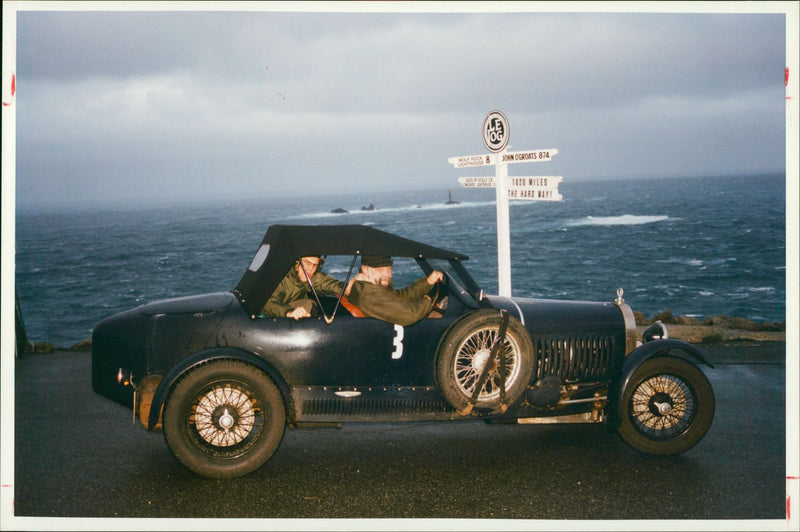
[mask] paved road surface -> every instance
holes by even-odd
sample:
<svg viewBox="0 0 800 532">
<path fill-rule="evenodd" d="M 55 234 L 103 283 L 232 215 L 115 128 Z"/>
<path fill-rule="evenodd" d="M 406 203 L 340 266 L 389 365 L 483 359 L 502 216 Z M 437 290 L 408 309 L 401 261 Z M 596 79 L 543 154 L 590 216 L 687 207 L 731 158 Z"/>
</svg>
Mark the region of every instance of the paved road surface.
<svg viewBox="0 0 800 532">
<path fill-rule="evenodd" d="M 51 355 L 26 355 L 16 360 L 15 509 L 16 516 L 83 517 L 390 518 L 583 519 L 751 519 L 784 520 L 786 510 L 784 345 L 720 346 L 707 350 L 717 369 L 707 371 L 717 398 L 716 418 L 706 438 L 689 452 L 677 457 L 648 457 L 629 448 L 617 435 L 606 432 L 602 426 L 552 426 L 486 425 L 481 422 L 346 425 L 343 429 L 290 429 L 278 451 L 267 465 L 251 475 L 235 480 L 210 480 L 189 472 L 173 458 L 160 433 L 151 433 L 132 423 L 131 412 L 91 392 L 89 353 L 62 352 Z"/>
</svg>

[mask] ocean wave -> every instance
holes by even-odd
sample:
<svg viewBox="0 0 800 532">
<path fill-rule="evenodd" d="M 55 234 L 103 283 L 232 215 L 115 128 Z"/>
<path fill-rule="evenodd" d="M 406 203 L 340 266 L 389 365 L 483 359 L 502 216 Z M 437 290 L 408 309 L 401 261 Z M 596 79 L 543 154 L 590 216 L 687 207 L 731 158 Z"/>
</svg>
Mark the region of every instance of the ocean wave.
<svg viewBox="0 0 800 532">
<path fill-rule="evenodd" d="M 381 208 L 377 207 L 372 210 L 362 210 L 362 206 L 350 209 L 344 209 L 348 212 L 333 212 L 329 211 L 325 212 L 304 213 L 288 217 L 290 219 L 325 218 L 336 217 L 350 217 L 356 215 L 363 215 L 370 216 L 382 213 L 398 213 L 416 211 L 426 211 L 445 210 L 491 206 L 496 202 L 493 201 L 485 201 L 481 202 L 463 202 L 451 204 L 440 203 L 420 204 Z"/>
<path fill-rule="evenodd" d="M 738 259 L 735 257 L 729 257 L 727 258 L 719 258 L 711 259 L 710 258 L 709 263 L 715 265 L 724 265 L 729 262 L 738 262 Z"/>
<path fill-rule="evenodd" d="M 634 225 L 647 224 L 665 221 L 672 219 L 666 215 L 635 215 L 625 214 L 617 216 L 605 216 L 601 217 L 589 216 L 579 219 L 569 221 L 568 224 L 574 226 L 595 226 Z"/>
<path fill-rule="evenodd" d="M 702 267 L 701 269 L 705 268 L 703 259 L 684 257 L 671 257 L 667 259 L 658 259 L 654 260 L 655 263 L 670 264 L 677 264 L 698 267 Z"/>
</svg>

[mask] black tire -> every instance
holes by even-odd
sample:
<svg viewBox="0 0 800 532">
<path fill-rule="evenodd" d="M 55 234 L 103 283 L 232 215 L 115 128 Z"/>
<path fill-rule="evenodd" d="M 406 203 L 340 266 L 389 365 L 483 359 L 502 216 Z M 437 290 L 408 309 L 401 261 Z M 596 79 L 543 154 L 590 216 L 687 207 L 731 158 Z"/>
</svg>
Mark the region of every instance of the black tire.
<svg viewBox="0 0 800 532">
<path fill-rule="evenodd" d="M 451 406 L 458 410 L 463 410 L 469 403 L 482 369 L 499 332 L 501 317 L 497 310 L 482 309 L 475 311 L 456 323 L 446 334 L 439 346 L 436 364 L 436 375 L 440 391 Z M 506 405 L 512 406 L 525 391 L 534 371 L 533 348 L 531 339 L 523 325 L 515 318 L 509 317 L 505 340 L 507 375 L 505 385 Z M 501 405 L 499 373 L 496 368 L 491 370 L 482 391 L 478 396 L 475 409 L 495 409 Z"/>
<path fill-rule="evenodd" d="M 620 414 L 621 422 L 618 431 L 623 440 L 635 449 L 648 454 L 661 455 L 679 454 L 691 448 L 703 438 L 712 424 L 715 408 L 715 398 L 710 384 L 703 372 L 690 362 L 674 357 L 658 357 L 646 361 L 634 371 L 628 386 L 623 392 L 623 400 Z"/>
<path fill-rule="evenodd" d="M 279 389 L 265 373 L 251 365 L 235 360 L 220 360 L 204 364 L 181 377 L 168 397 L 163 413 L 163 430 L 167 444 L 177 459 L 188 468 L 204 476 L 215 478 L 230 478 L 244 475 L 261 467 L 276 451 L 284 435 L 286 419 L 285 407 Z"/>
</svg>

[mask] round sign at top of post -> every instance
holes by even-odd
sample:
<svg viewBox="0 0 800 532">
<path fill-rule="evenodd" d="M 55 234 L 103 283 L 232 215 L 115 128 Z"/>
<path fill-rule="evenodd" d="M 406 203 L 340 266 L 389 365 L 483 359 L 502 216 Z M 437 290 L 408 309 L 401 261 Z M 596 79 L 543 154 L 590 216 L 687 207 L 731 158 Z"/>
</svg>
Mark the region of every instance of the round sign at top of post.
<svg viewBox="0 0 800 532">
<path fill-rule="evenodd" d="M 499 111 L 491 111 L 486 117 L 483 123 L 483 140 L 486 147 L 493 152 L 499 152 L 506 148 L 510 135 L 510 131 L 507 119 L 503 113 Z"/>
</svg>

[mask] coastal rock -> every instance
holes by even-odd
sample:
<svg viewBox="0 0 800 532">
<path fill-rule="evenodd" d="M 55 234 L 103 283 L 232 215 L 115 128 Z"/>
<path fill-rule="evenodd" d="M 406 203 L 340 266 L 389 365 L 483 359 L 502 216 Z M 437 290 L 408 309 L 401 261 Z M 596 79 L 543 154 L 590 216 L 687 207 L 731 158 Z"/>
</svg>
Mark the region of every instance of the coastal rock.
<svg viewBox="0 0 800 532">
<path fill-rule="evenodd" d="M 676 324 L 676 321 L 669 309 L 665 309 L 664 311 L 654 316 L 652 322 L 659 321 L 665 324 Z"/>
<path fill-rule="evenodd" d="M 781 330 L 785 330 L 785 326 L 778 323 L 760 323 L 744 318 L 722 316 L 718 315 L 707 318 L 704 323 L 705 325 L 722 327 L 730 329 L 735 329 L 748 331 Z"/>
<path fill-rule="evenodd" d="M 363 211 L 374 211 L 375 209 L 374 204 L 371 203 L 369 206 L 362 206 L 361 209 Z"/>
<path fill-rule="evenodd" d="M 719 315 L 709 317 L 702 321 L 689 316 L 675 316 L 667 309 L 657 314 L 651 319 L 647 319 L 642 312 L 633 311 L 639 335 L 651 324 L 659 320 L 667 326 L 669 337 L 693 343 L 716 343 L 730 341 L 768 341 L 785 342 L 785 322 L 761 323 L 749 319 Z"/>
<path fill-rule="evenodd" d="M 667 326 L 669 337 L 692 343 L 700 344 L 705 343 L 717 343 L 731 341 L 756 341 L 785 342 L 785 332 L 763 331 L 749 331 L 737 329 L 730 329 L 722 327 L 702 325 L 698 326 L 682 325 L 673 324 Z M 645 327 L 642 327 L 639 333 L 643 331 Z"/>
<path fill-rule="evenodd" d="M 675 323 L 679 325 L 697 326 L 704 325 L 697 319 L 692 317 L 686 316 L 679 316 L 675 319 Z"/>
<path fill-rule="evenodd" d="M 336 208 L 330 211 L 332 213 L 346 213 L 350 212 L 345 209 L 340 207 L 338 208 Z"/>
<path fill-rule="evenodd" d="M 34 354 L 50 354 L 55 351 L 55 347 L 52 343 L 44 342 L 34 342 L 30 347 L 31 351 L 30 352 Z"/>
<path fill-rule="evenodd" d="M 72 351 L 90 351 L 92 346 L 92 342 L 91 338 L 80 341 L 74 345 L 69 349 Z"/>
</svg>

